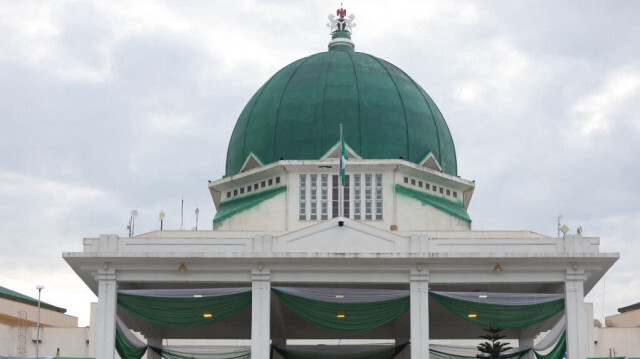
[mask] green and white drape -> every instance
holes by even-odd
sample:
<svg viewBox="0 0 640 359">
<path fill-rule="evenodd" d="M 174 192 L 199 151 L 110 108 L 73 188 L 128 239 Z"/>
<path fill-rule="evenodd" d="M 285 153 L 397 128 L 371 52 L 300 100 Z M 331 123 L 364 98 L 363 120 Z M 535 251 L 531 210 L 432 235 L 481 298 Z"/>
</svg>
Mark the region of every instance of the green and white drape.
<svg viewBox="0 0 640 359">
<path fill-rule="evenodd" d="M 559 359 L 563 358 L 563 357 L 566 352 L 566 331 L 563 331 L 561 336 L 559 340 L 553 349 L 549 353 L 545 354 L 541 354 L 536 350 L 533 351 L 537 359 Z"/>
<path fill-rule="evenodd" d="M 222 347 L 200 346 L 163 346 L 161 347 L 151 347 L 152 350 L 161 356 L 166 359 L 250 359 L 251 357 L 250 349 L 245 347 Z"/>
<path fill-rule="evenodd" d="M 119 290 L 117 301 L 119 306 L 131 314 L 156 324 L 172 327 L 189 327 L 207 325 L 224 319 L 237 313 L 251 304 L 251 288 L 243 287 L 237 288 L 190 289 L 180 290 Z"/>
<path fill-rule="evenodd" d="M 478 352 L 478 350 L 474 348 L 475 352 L 471 355 L 460 355 L 450 354 L 433 349 L 429 350 L 430 354 L 430 358 L 437 359 L 475 359 Z M 500 359 L 516 359 L 524 357 L 530 350 L 525 350 L 523 351 L 510 351 L 500 356 Z"/>
<path fill-rule="evenodd" d="M 117 300 L 119 307 L 133 315 L 156 324 L 172 327 L 191 327 L 211 324 L 229 317 L 239 312 L 251 304 L 251 288 L 245 287 L 237 288 L 178 289 L 160 290 L 119 290 Z M 116 334 L 116 349 L 122 359 L 139 359 L 144 355 L 148 347 L 166 359 L 250 359 L 250 352 L 249 348 L 228 347 L 188 347 L 148 346 L 137 338 L 124 324 L 121 320 L 117 317 Z"/>
<path fill-rule="evenodd" d="M 116 319 L 116 350 L 122 359 L 139 359 L 147 352 L 147 345 L 135 336 L 118 316 Z"/>
<path fill-rule="evenodd" d="M 409 292 L 405 290 L 384 290 L 333 288 L 308 288 L 274 287 L 272 291 L 288 309 L 311 324 L 332 330 L 350 332 L 359 332 L 374 329 L 390 322 L 409 310 Z"/>
<path fill-rule="evenodd" d="M 278 353 L 286 359 L 322 359 L 326 358 L 341 359 L 392 359 L 405 349 L 408 343 L 398 345 L 371 345 L 367 346 L 347 345 L 321 346 L 289 346 L 282 348 L 275 346 L 271 349 Z"/>
<path fill-rule="evenodd" d="M 123 359 L 139 359 L 146 353 L 149 348 L 166 359 L 250 359 L 251 356 L 249 347 L 215 346 L 150 346 L 146 344 L 133 334 L 129 328 L 118 318 L 116 318 L 116 349 L 119 355 Z"/>
<path fill-rule="evenodd" d="M 502 328 L 517 328 L 539 323 L 550 318 L 564 310 L 565 303 L 562 295 L 546 294 L 502 293 L 456 292 L 439 292 L 431 291 L 430 296 L 444 307 L 459 317 L 484 326 Z"/>
<path fill-rule="evenodd" d="M 516 358 L 520 357 L 531 350 L 541 359 L 561 359 L 566 350 L 565 334 L 566 328 L 566 316 L 562 316 L 551 329 L 533 348 L 527 347 L 521 347 L 512 349 L 506 352 L 504 358 Z M 463 346 L 451 345 L 431 344 L 430 349 L 431 357 L 437 359 L 466 359 L 475 358 L 478 351 L 476 346 Z M 545 351 L 551 348 L 553 348 L 548 354 L 544 355 L 539 353 Z"/>
<path fill-rule="evenodd" d="M 391 322 L 409 310 L 410 294 L 408 290 L 389 290 L 367 289 L 273 287 L 272 291 L 286 307 L 309 323 L 335 331 L 358 332 L 370 330 Z M 160 325 L 175 327 L 190 327 L 210 324 L 236 314 L 251 304 L 251 289 L 247 287 L 231 288 L 165 290 L 123 290 L 118 292 L 118 305 L 131 314 Z M 458 292 L 429 292 L 432 298 L 456 315 L 479 325 L 506 328 L 516 328 L 538 323 L 553 317 L 564 310 L 563 295 L 545 294 Z M 149 347 L 166 359 L 239 359 L 250 358 L 249 348 L 191 347 L 161 347 Z M 566 320 L 563 316 L 542 341 L 533 348 L 519 348 L 507 353 L 503 358 L 518 358 L 533 349 L 538 359 L 560 359 L 566 350 L 565 327 Z M 116 329 L 116 348 L 122 359 L 138 359 L 143 356 L 147 348 L 118 318 Z M 342 352 L 330 357 L 350 359 L 390 359 L 405 347 L 396 346 L 359 348 L 360 352 L 346 352 L 347 346 L 340 345 L 337 350 Z M 430 351 L 433 358 L 442 359 L 454 359 L 473 358 L 477 352 L 476 348 L 431 345 Z M 324 357 L 313 350 L 327 350 L 328 347 L 317 348 L 273 348 L 287 359 L 312 359 Z M 547 355 L 539 353 L 554 347 Z"/>
</svg>

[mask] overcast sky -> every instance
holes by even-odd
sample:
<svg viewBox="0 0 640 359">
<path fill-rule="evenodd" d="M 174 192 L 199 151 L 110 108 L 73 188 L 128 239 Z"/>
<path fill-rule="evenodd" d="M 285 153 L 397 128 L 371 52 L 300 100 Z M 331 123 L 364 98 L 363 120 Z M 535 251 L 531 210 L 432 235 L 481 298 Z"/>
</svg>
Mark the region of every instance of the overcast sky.
<svg viewBox="0 0 640 359">
<path fill-rule="evenodd" d="M 86 326 L 89 320 L 89 302 L 97 300 L 61 257 L 61 252 L 82 251 L 82 238 L 108 233 L 126 236 L 130 210 L 137 209 L 136 233 L 157 230 L 159 210 L 166 212 L 165 228 L 176 229 L 180 226 L 180 200 L 185 197 L 185 228 L 195 226 L 194 208 L 200 207 L 199 228 L 209 229 L 215 210 L 206 182 L 223 176 L 228 141 L 238 115 L 251 96 L 275 72 L 296 59 L 326 50 L 329 37 L 327 14 L 334 13 L 340 2 L 316 1 L 53 1 L 0 0 L 0 264 L 0 285 L 37 298 L 36 284 L 44 284 L 43 301 L 66 308 Z M 640 208 L 640 40 L 640 1 L 347 1 L 343 6 L 357 17 L 353 37 L 357 50 L 380 57 L 400 67 L 430 94 L 446 118 L 456 145 L 459 174 L 477 185 L 469 210 L 475 230 L 527 230 L 555 236 L 557 215 L 574 231 L 581 224 L 585 236 L 600 236 L 602 252 L 621 252 L 621 258 L 587 298 L 594 303 L 596 319 L 616 313 L 616 308 L 639 302 Z"/>
</svg>

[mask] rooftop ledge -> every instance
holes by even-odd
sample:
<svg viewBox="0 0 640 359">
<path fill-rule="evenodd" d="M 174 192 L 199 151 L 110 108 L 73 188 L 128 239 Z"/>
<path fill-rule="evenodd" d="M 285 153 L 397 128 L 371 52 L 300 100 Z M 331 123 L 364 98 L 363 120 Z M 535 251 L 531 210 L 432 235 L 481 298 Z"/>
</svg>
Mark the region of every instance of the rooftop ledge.
<svg viewBox="0 0 640 359">
<path fill-rule="evenodd" d="M 520 231 L 446 231 L 415 233 L 398 233 L 371 229 L 369 233 L 362 233 L 363 225 L 358 228 L 332 227 L 325 226 L 324 230 L 304 230 L 283 234 L 260 232 L 190 231 L 156 231 L 133 237 L 120 237 L 116 235 L 103 235 L 99 238 L 85 238 L 83 242 L 83 252 L 92 255 L 108 254 L 137 255 L 133 253 L 143 254 L 147 256 L 164 256 L 168 253 L 187 253 L 191 256 L 210 255 L 214 257 L 280 256 L 294 253 L 299 257 L 317 256 L 318 254 L 342 256 L 346 254 L 362 257 L 377 254 L 409 256 L 417 255 L 454 256 L 502 256 L 507 254 L 512 257 L 548 254 L 598 254 L 600 241 L 598 237 L 583 237 L 579 235 L 568 235 L 564 238 L 553 238 L 532 232 Z M 65 253 L 65 256 L 73 256 L 75 253 Z"/>
</svg>

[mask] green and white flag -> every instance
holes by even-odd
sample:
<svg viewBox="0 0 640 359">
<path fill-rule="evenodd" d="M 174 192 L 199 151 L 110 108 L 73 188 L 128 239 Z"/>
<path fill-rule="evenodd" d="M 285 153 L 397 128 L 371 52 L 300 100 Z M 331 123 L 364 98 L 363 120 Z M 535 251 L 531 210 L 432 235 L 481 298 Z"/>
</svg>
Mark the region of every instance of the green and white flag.
<svg viewBox="0 0 640 359">
<path fill-rule="evenodd" d="M 341 182 L 342 186 L 345 186 L 346 169 L 347 151 L 345 145 L 344 137 L 342 129 L 342 124 L 340 125 L 341 147 L 340 164 L 340 168 Z"/>
</svg>

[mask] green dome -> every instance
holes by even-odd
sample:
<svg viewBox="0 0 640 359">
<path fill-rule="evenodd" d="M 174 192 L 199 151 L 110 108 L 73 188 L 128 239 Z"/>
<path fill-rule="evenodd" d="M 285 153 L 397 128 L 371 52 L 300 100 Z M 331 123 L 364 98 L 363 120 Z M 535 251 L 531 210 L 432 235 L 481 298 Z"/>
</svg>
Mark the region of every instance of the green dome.
<svg viewBox="0 0 640 359">
<path fill-rule="evenodd" d="M 244 108 L 235 126 L 228 148 L 226 167 L 226 177 L 239 173 L 247 157 L 252 153 L 263 165 L 282 160 L 320 159 L 339 141 L 339 124 L 343 123 L 343 131 L 346 144 L 364 159 L 403 159 L 420 164 L 431 152 L 445 173 L 457 176 L 457 165 L 454 144 L 446 122 L 435 104 L 426 92 L 405 73 L 392 64 L 368 54 L 355 52 L 347 46 L 334 46 L 331 51 L 320 53 L 295 61 L 279 71 L 261 87 Z"/>
</svg>

